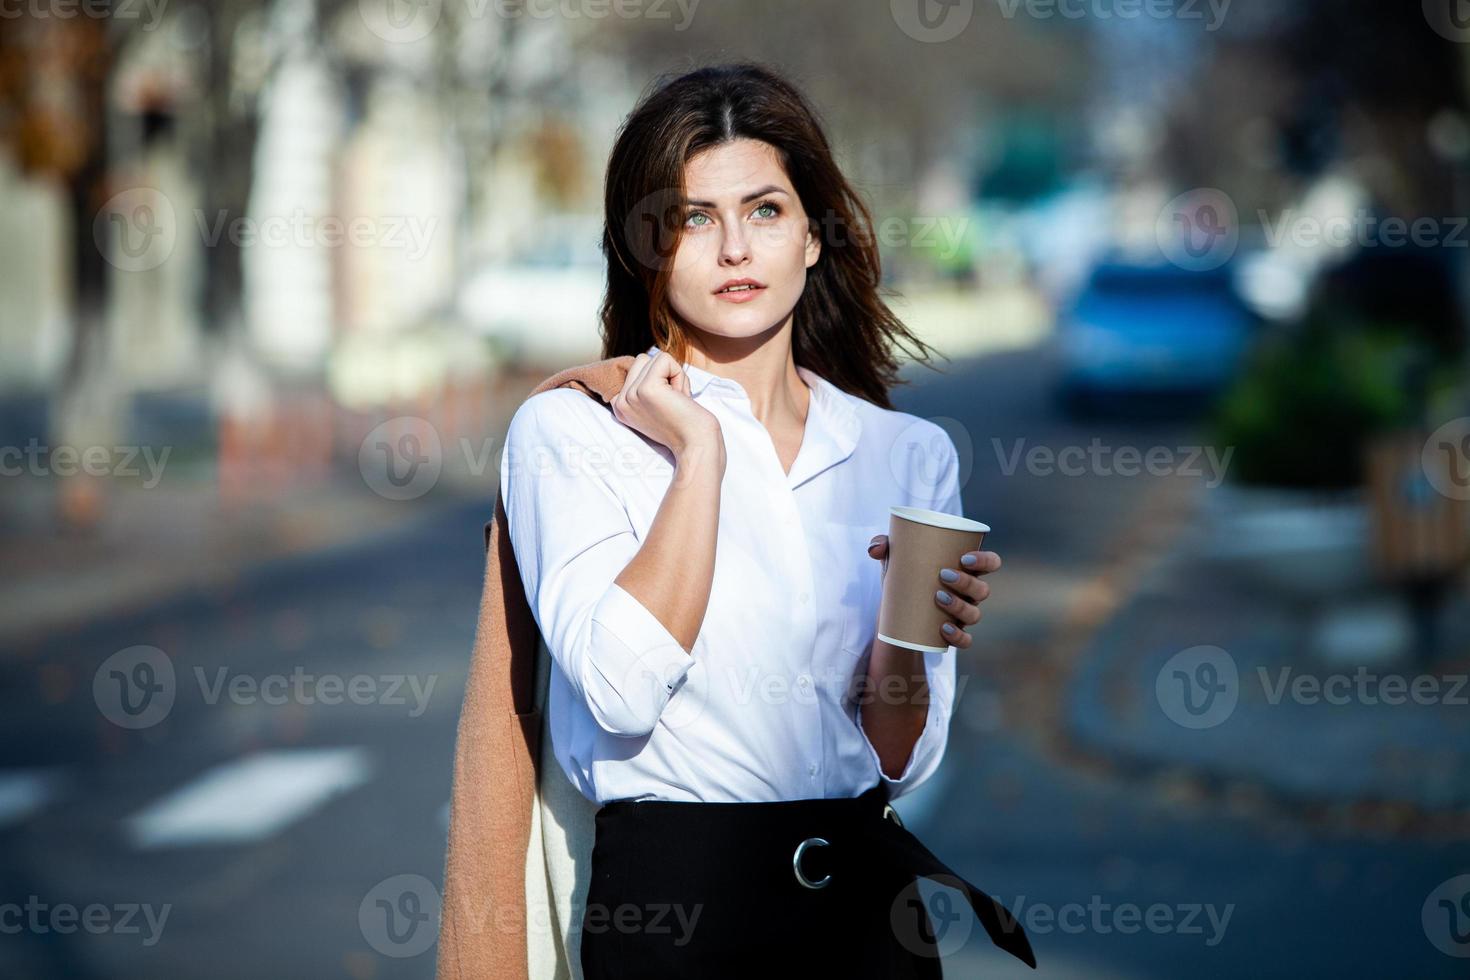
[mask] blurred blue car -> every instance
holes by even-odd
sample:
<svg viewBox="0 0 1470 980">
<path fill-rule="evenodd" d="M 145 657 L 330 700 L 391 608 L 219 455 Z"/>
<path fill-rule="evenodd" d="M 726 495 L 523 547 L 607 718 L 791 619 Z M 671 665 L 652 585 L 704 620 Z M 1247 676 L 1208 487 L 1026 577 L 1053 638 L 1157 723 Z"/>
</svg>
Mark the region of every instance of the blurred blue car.
<svg viewBox="0 0 1470 980">
<path fill-rule="evenodd" d="M 1065 409 L 1080 413 L 1111 403 L 1139 404 L 1160 400 L 1208 403 L 1233 377 L 1251 341 L 1255 319 L 1237 293 L 1229 265 L 1207 271 L 1188 271 L 1172 265 L 1141 265 L 1110 261 L 1096 266 L 1059 322 L 1056 340 L 1059 369 L 1056 391 Z"/>
</svg>

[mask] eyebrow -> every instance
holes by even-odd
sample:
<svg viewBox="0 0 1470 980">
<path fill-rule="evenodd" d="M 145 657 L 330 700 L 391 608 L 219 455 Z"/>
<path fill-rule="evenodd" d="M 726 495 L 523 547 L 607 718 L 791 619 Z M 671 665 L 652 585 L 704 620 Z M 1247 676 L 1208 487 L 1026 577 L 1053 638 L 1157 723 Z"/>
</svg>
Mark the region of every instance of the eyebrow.
<svg viewBox="0 0 1470 980">
<path fill-rule="evenodd" d="M 775 193 L 786 194 L 786 191 L 772 184 L 742 196 L 740 203 L 744 204 L 763 196 Z M 717 207 L 714 202 L 702 200 L 694 200 L 685 198 L 684 205 L 694 207 Z"/>
</svg>

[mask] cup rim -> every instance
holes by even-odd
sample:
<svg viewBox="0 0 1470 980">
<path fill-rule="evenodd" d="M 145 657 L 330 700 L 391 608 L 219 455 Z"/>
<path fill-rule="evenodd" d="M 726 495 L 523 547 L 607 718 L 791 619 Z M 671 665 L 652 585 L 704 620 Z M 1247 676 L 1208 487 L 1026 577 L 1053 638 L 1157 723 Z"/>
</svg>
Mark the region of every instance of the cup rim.
<svg viewBox="0 0 1470 980">
<path fill-rule="evenodd" d="M 953 530 L 987 533 L 991 530 L 987 524 L 974 520 L 954 515 L 944 512 L 912 507 L 895 505 L 890 508 L 891 515 L 918 523 Z"/>
</svg>

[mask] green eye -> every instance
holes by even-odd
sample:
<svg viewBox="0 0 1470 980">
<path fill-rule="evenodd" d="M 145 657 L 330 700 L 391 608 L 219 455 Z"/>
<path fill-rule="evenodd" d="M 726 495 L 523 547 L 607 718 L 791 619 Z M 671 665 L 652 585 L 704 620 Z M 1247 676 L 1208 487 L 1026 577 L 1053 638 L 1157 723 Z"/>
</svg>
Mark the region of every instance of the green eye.
<svg viewBox="0 0 1470 980">
<path fill-rule="evenodd" d="M 704 220 L 700 224 L 708 223 L 708 217 L 700 212 L 695 212 L 686 220 L 686 224 L 694 224 L 696 218 Z"/>
<path fill-rule="evenodd" d="M 771 212 L 767 217 L 774 217 L 779 214 L 779 209 L 774 203 L 766 202 L 757 207 L 757 211 L 767 210 Z"/>
</svg>

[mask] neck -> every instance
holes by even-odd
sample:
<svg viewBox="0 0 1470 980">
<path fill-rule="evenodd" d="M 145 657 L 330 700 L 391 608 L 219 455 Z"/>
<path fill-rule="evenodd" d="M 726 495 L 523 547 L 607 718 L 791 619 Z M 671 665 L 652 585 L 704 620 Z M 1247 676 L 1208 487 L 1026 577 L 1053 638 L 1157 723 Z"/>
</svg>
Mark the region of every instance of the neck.
<svg viewBox="0 0 1470 980">
<path fill-rule="evenodd" d="M 768 427 L 785 423 L 801 425 L 806 417 L 811 392 L 796 370 L 791 349 L 789 329 L 782 329 L 764 338 L 727 338 L 708 335 L 690 338 L 687 362 L 693 366 L 739 383 L 749 398 L 752 414 Z"/>
</svg>

